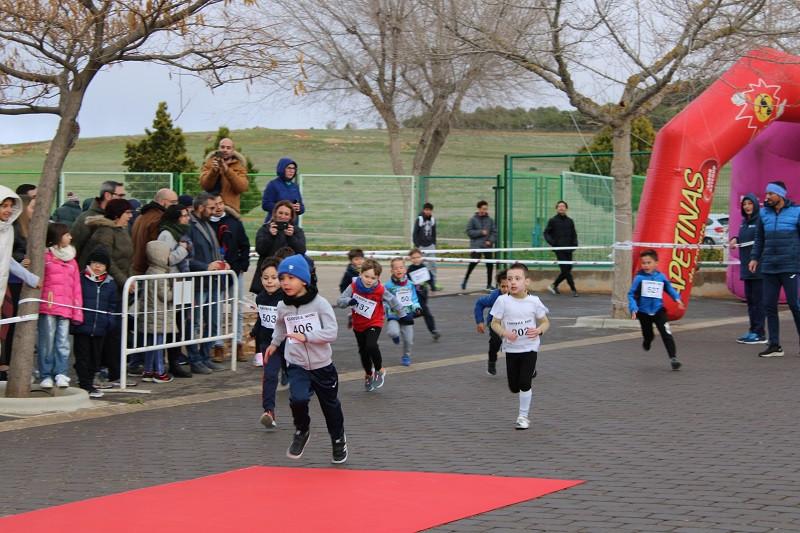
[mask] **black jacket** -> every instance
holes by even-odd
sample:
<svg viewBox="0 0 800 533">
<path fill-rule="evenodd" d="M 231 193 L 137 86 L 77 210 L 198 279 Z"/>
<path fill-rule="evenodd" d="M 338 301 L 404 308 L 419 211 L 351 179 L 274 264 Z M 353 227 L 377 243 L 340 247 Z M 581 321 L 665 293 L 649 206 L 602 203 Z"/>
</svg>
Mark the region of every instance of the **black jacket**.
<svg viewBox="0 0 800 533">
<path fill-rule="evenodd" d="M 287 236 L 283 231 L 279 231 L 273 236 L 270 232 L 270 222 L 261 225 L 263 226 L 258 230 L 256 238 L 256 251 L 259 256 L 258 267 L 256 272 L 261 273 L 260 265 L 264 258 L 272 256 L 281 248 L 286 247 L 290 247 L 297 255 L 304 255 L 306 251 L 306 240 L 303 230 L 290 222 L 294 227 L 294 231 L 291 236 Z M 254 275 L 251 285 L 250 291 L 254 293 L 259 294 L 263 288 L 260 281 L 260 275 Z"/>
<path fill-rule="evenodd" d="M 578 238 L 573 220 L 566 215 L 557 214 L 549 220 L 543 234 L 547 243 L 555 247 L 578 246 Z"/>
<path fill-rule="evenodd" d="M 216 221 L 211 220 L 209 223 L 214 229 L 221 248 L 222 255 L 225 260 L 237 274 L 248 271 L 249 265 L 250 242 L 240 217 L 232 208 L 226 206 L 225 211 L 226 215 Z"/>
</svg>

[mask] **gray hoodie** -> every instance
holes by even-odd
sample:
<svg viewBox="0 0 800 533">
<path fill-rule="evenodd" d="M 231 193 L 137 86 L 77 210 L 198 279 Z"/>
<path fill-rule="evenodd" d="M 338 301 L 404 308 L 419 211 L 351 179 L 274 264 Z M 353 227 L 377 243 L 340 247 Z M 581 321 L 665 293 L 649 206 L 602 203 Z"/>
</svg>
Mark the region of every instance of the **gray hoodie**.
<svg viewBox="0 0 800 533">
<path fill-rule="evenodd" d="M 285 303 L 291 298 L 287 297 L 277 305 L 277 320 L 274 330 L 271 344 L 277 347 L 284 341 L 287 332 L 286 317 L 293 324 L 292 328 L 305 335 L 308 339 L 303 343 L 286 341 L 284 355 L 287 363 L 292 363 L 308 370 L 312 370 L 325 367 L 332 363 L 332 351 L 330 343 L 336 340 L 338 333 L 338 326 L 332 306 L 312 287 L 308 287 L 309 296 L 314 295 L 309 301 L 298 306 Z M 304 315 L 315 314 L 315 318 L 302 319 Z"/>
</svg>

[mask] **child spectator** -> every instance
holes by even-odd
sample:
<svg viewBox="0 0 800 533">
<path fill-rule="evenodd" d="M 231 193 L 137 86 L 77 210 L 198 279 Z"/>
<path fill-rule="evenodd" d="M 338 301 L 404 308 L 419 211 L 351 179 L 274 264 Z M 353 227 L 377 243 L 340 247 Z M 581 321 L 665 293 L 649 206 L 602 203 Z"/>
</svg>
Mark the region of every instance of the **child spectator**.
<svg viewBox="0 0 800 533">
<path fill-rule="evenodd" d="M 503 339 L 503 348 L 506 358 L 507 376 L 509 389 L 519 397 L 519 409 L 515 427 L 518 431 L 528 429 L 530 424 L 529 412 L 532 395 L 532 380 L 536 375 L 536 367 L 540 336 L 549 328 L 548 311 L 539 298 L 528 294 L 528 287 L 531 281 L 529 271 L 525 265 L 516 263 L 507 269 L 507 278 L 509 293 L 498 297 L 490 312 L 492 316 L 491 328 Z"/>
<path fill-rule="evenodd" d="M 639 320 L 644 339 L 642 344 L 644 351 L 649 351 L 654 337 L 652 326 L 656 325 L 668 354 L 672 370 L 677 370 L 682 366 L 676 357 L 676 347 L 663 305 L 663 294 L 665 290 L 675 301 L 680 309 L 684 307 L 679 294 L 672 286 L 667 277 L 657 269 L 658 265 L 658 256 L 656 250 L 648 249 L 640 254 L 640 262 L 642 269 L 637 272 L 628 294 L 628 303 L 632 319 Z"/>
<path fill-rule="evenodd" d="M 362 265 L 365 259 L 362 249 L 354 248 L 348 252 L 349 265 L 347 267 L 339 286 L 340 293 L 343 293 L 358 277 L 360 273 Z M 352 329 L 352 315 L 348 315 L 348 329 Z"/>
<path fill-rule="evenodd" d="M 287 362 L 290 388 L 290 403 L 296 431 L 287 452 L 288 458 L 297 459 L 301 457 L 310 435 L 309 403 L 312 393 L 317 395 L 332 443 L 332 462 L 337 464 L 346 462 L 348 455 L 343 414 L 338 395 L 338 374 L 331 357 L 332 351 L 330 343 L 337 338 L 337 322 L 332 308 L 311 283 L 311 276 L 308 263 L 302 256 L 296 255 L 285 258 L 278 267 L 278 274 L 285 297 L 277 306 L 277 318 L 271 343 L 264 352 L 265 366 L 283 341 L 288 338 L 284 353 Z"/>
<path fill-rule="evenodd" d="M 256 339 L 257 352 L 263 354 L 271 343 L 277 319 L 277 307 L 279 303 L 285 296 L 281 288 L 277 273 L 280 261 L 276 258 L 268 257 L 261 263 L 261 283 L 264 288 L 256 297 L 259 319 L 254 325 L 248 336 Z M 276 352 L 263 363 L 262 390 L 262 407 L 264 411 L 259 421 L 267 430 L 278 429 L 275 420 L 275 398 L 280 374 L 284 359 L 284 349 L 285 343 L 281 343 Z"/>
<path fill-rule="evenodd" d="M 351 315 L 354 333 L 357 342 L 359 354 L 365 373 L 365 379 L 364 388 L 366 392 L 382 387 L 385 381 L 385 370 L 382 365 L 382 356 L 378 343 L 385 316 L 384 303 L 391 306 L 400 312 L 402 308 L 394 296 L 386 290 L 379 280 L 383 268 L 376 260 L 368 259 L 363 262 L 361 268 L 361 274 L 345 289 L 337 300 L 336 305 L 340 308 L 352 307 Z"/>
<path fill-rule="evenodd" d="M 411 362 L 411 347 L 413 343 L 413 332 L 414 316 L 421 315 L 421 309 L 414 285 L 406 275 L 407 270 L 402 258 L 394 258 L 391 262 L 391 279 L 386 285 L 386 291 L 395 295 L 403 311 L 396 314 L 387 309 L 387 332 L 395 344 L 399 344 L 402 335 L 403 347 L 402 366 L 409 366 Z"/>
<path fill-rule="evenodd" d="M 62 223 L 50 223 L 47 228 L 45 266 L 38 325 L 38 365 L 42 388 L 52 388 L 54 384 L 61 389 L 69 386 L 70 379 L 67 375 L 67 365 L 70 352 L 69 331 L 70 322 L 77 325 L 83 321 L 80 273 L 75 257 L 77 252 L 71 244 L 72 239 L 67 225 Z"/>
<path fill-rule="evenodd" d="M 145 286 L 146 314 L 139 330 L 147 333 L 147 341 L 149 345 L 163 344 L 167 335 L 174 337 L 176 327 L 174 310 L 171 305 L 173 301 L 172 293 L 172 279 L 148 279 Z M 146 249 L 148 265 L 145 275 L 156 275 L 169 273 L 169 261 L 172 250 L 168 243 L 158 240 L 147 242 Z M 144 352 L 144 368 L 142 381 L 158 383 L 165 383 L 173 380 L 173 376 L 165 371 L 164 364 L 164 349 L 156 349 Z"/>
<path fill-rule="evenodd" d="M 428 291 L 427 287 L 431 282 L 433 273 L 426 266 L 422 264 L 422 256 L 421 251 L 417 248 L 412 248 L 409 252 L 409 256 L 413 264 L 408 267 L 408 275 L 415 287 L 422 313 L 426 326 L 433 337 L 433 341 L 438 341 L 442 335 L 436 330 L 435 321 L 427 305 L 428 299 Z M 434 292 L 433 285 L 431 285 L 431 292 Z"/>
<path fill-rule="evenodd" d="M 503 269 L 497 273 L 496 277 L 497 289 L 488 295 L 480 297 L 476 302 L 474 309 L 474 314 L 477 326 L 477 330 L 480 335 L 485 334 L 484 309 L 491 309 L 498 297 L 508 293 L 507 269 Z M 492 376 L 497 375 L 496 367 L 497 355 L 501 345 L 502 340 L 490 326 L 489 331 L 489 345 L 487 369 L 487 373 Z M 491 324 L 493 318 L 490 312 L 486 320 Z"/>
<path fill-rule="evenodd" d="M 108 249 L 101 243 L 92 249 L 88 257 L 87 265 L 80 277 L 85 320 L 79 325 L 71 325 L 70 330 L 73 336 L 73 346 L 75 357 L 75 368 L 80 388 L 86 390 L 91 398 L 102 398 L 104 394 L 95 387 L 93 381 L 95 374 L 99 370 L 105 337 L 109 330 L 115 327 L 118 319 L 114 314 L 118 301 L 116 283 L 108 273 L 108 267 L 111 261 Z"/>
<path fill-rule="evenodd" d="M 436 251 L 436 221 L 433 215 L 433 204 L 426 202 L 423 207 L 415 222 L 413 237 L 413 243 L 416 248 L 427 251 Z M 430 278 L 428 281 L 432 292 L 442 290 L 442 286 L 436 283 L 436 276 L 437 268 L 435 260 L 428 263 L 430 273 Z M 435 257 L 432 253 L 427 255 L 432 258 Z"/>
</svg>

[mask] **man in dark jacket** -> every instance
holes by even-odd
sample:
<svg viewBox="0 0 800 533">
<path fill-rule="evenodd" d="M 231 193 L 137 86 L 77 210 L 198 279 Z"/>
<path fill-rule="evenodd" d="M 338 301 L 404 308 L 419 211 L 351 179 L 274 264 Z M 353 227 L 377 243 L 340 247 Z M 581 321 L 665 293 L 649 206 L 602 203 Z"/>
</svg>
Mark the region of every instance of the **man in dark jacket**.
<svg viewBox="0 0 800 533">
<path fill-rule="evenodd" d="M 488 203 L 484 200 L 480 200 L 476 205 L 477 211 L 471 218 L 467 225 L 466 232 L 470 238 L 470 248 L 474 250 L 470 254 L 471 259 L 480 259 L 481 255 L 486 259 L 493 259 L 493 252 L 480 252 L 479 249 L 488 249 L 492 248 L 496 245 L 498 232 L 494 222 L 488 214 Z M 466 290 L 468 279 L 471 273 L 476 266 L 478 262 L 470 262 L 469 266 L 461 285 L 461 290 Z M 487 262 L 487 279 L 486 290 L 493 290 L 492 279 L 493 263 Z"/>
<path fill-rule="evenodd" d="M 72 225 L 82 212 L 79 198 L 70 190 L 67 194 L 67 200 L 60 207 L 56 209 L 51 216 L 52 221 L 66 224 L 71 227 Z"/>
<path fill-rule="evenodd" d="M 250 242 L 238 212 L 225 204 L 223 197 L 219 194 L 215 199 L 215 212 L 210 218 L 210 224 L 215 230 L 221 250 L 221 255 L 237 275 L 240 296 L 245 290 L 243 283 L 243 276 L 249 266 Z M 244 362 L 248 360 L 243 352 L 242 337 L 242 314 L 240 305 L 237 321 L 237 361 Z M 221 343 L 214 346 L 215 351 L 219 359 L 218 346 L 222 346 Z"/>
<path fill-rule="evenodd" d="M 99 190 L 99 195 L 92 202 L 88 209 L 79 215 L 71 227 L 70 232 L 72 239 L 72 243 L 76 250 L 76 257 L 79 266 L 82 270 L 87 264 L 88 255 L 91 250 L 87 249 L 86 245 L 91 237 L 92 231 L 86 224 L 85 221 L 88 217 L 105 215 L 105 207 L 111 199 L 124 199 L 126 195 L 126 191 L 122 183 L 111 180 L 107 180 L 102 183 Z"/>
<path fill-rule="evenodd" d="M 148 267 L 148 261 L 146 251 L 147 243 L 158 238 L 160 231 L 160 224 L 163 214 L 168 206 L 178 204 L 178 195 L 173 191 L 167 188 L 162 188 L 156 192 L 154 200 L 145 205 L 141 208 L 140 213 L 133 225 L 131 232 L 134 250 L 131 267 L 133 275 L 141 275 L 145 273 Z"/>
<path fill-rule="evenodd" d="M 557 214 L 549 220 L 543 234 L 547 243 L 554 247 L 577 247 L 578 241 L 576 230 L 573 220 L 566 215 L 568 207 L 567 203 L 561 199 L 556 206 Z M 554 294 L 560 294 L 558 286 L 562 281 L 566 280 L 574 296 L 578 295 L 571 272 L 572 268 L 572 264 L 559 263 L 560 273 L 553 283 L 547 289 Z M 556 250 L 555 252 L 558 262 L 572 261 L 573 250 Z"/>
<path fill-rule="evenodd" d="M 797 331 L 800 336 L 800 306 L 798 302 L 798 274 L 800 274 L 800 207 L 787 197 L 787 189 L 783 181 L 771 181 L 766 188 L 766 197 L 764 207 L 760 212 L 760 220 L 757 228 L 749 266 L 749 271 L 755 273 L 760 266 L 763 277 L 764 302 L 769 334 L 769 343 L 766 349 L 759 353 L 759 357 L 779 357 L 784 355 L 779 336 L 778 303 L 781 287 L 787 297 L 787 303 L 792 313 Z"/>
<path fill-rule="evenodd" d="M 741 211 L 743 218 L 737 235 L 730 240 L 731 245 L 739 245 L 738 249 L 740 268 L 740 279 L 744 282 L 745 296 L 748 308 L 749 320 L 749 332 L 736 341 L 741 344 L 765 344 L 765 314 L 763 298 L 763 277 L 759 268 L 754 272 L 750 272 L 749 266 L 753 244 L 760 219 L 758 199 L 754 193 L 749 193 L 741 200 Z"/>
</svg>

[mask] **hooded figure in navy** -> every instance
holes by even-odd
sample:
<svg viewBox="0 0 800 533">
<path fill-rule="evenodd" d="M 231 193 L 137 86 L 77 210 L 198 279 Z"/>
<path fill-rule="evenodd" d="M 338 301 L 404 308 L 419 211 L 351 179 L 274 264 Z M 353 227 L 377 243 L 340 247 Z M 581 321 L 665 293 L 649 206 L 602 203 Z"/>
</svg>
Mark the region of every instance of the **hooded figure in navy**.
<svg viewBox="0 0 800 533">
<path fill-rule="evenodd" d="M 299 186 L 295 179 L 298 174 L 298 166 L 296 162 L 289 158 L 281 158 L 278 163 L 276 169 L 277 177 L 268 183 L 262 195 L 262 209 L 267 212 L 264 222 L 269 222 L 274 207 L 276 203 L 282 200 L 286 200 L 293 203 L 296 217 L 303 214 L 305 210 Z"/>
</svg>

